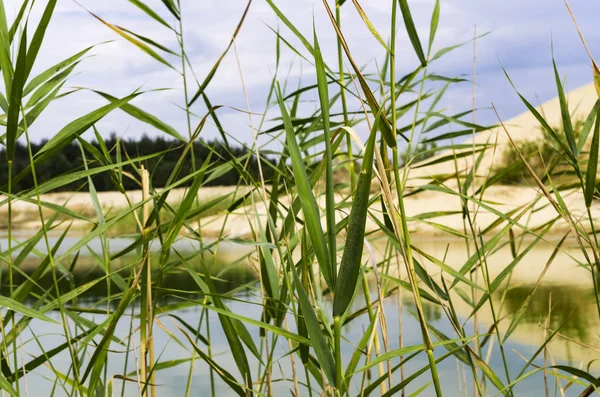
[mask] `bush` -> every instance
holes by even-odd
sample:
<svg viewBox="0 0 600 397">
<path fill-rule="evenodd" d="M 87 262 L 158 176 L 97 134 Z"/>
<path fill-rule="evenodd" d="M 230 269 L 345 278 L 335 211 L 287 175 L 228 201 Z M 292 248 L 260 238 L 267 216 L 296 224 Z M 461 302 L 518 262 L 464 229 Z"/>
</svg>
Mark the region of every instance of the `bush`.
<svg viewBox="0 0 600 397">
<path fill-rule="evenodd" d="M 494 170 L 497 176 L 501 175 L 499 183 L 509 185 L 530 185 L 535 183 L 530 171 L 524 166 L 520 157 L 519 152 L 525 157 L 529 165 L 539 179 L 544 180 L 548 174 L 555 176 L 563 182 L 566 182 L 569 178 L 565 175 L 559 175 L 564 165 L 563 158 L 558 143 L 552 141 L 551 137 L 547 136 L 546 131 L 542 129 L 543 137 L 535 140 L 523 140 L 515 142 L 516 148 L 511 143 L 503 150 L 501 165 Z M 577 140 L 584 125 L 585 119 L 576 119 L 573 126 L 576 140 Z M 567 146 L 566 138 L 563 127 L 553 128 L 560 140 Z"/>
</svg>

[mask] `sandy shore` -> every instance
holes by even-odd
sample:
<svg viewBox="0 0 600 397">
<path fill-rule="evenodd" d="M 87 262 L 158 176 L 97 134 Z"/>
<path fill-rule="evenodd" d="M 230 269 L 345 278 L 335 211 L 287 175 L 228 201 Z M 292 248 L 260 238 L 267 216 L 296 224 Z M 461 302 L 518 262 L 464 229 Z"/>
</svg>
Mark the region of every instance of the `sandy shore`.
<svg viewBox="0 0 600 397">
<path fill-rule="evenodd" d="M 404 198 L 411 233 L 416 236 L 427 237 L 457 236 L 465 232 L 460 196 L 456 194 L 457 189 L 456 179 L 446 180 L 447 192 L 428 190 Z M 518 210 L 509 216 L 515 219 L 520 207 L 533 202 L 541 195 L 536 186 L 493 186 L 486 189 L 481 204 L 469 203 L 477 229 L 484 230 L 510 211 Z M 259 199 L 230 213 L 221 213 L 201 218 L 196 225 L 206 237 L 251 237 L 258 224 L 266 224 L 266 207 Z M 73 219 L 72 228 L 83 232 L 93 228 L 96 216 L 89 193 L 56 193 L 43 195 L 42 200 L 49 206 L 60 205 L 86 219 Z M 496 128 L 477 135 L 473 143 L 498 142 L 498 150 L 488 149 L 478 169 L 477 175 L 488 175 L 500 157 L 498 152 L 508 144 L 508 138 L 503 128 Z M 414 165 L 410 170 L 406 184 L 410 190 L 429 184 L 435 176 L 454 172 L 455 164 L 451 161 L 424 166 Z M 518 235 L 525 228 L 535 228 L 559 216 L 546 198 L 542 198 L 534 208 L 522 214 L 513 229 Z M 541 136 L 540 124 L 528 111 L 505 123 L 514 141 L 528 140 Z M 41 227 L 37 206 L 30 202 L 18 201 L 13 203 L 13 227 L 18 230 L 34 231 Z M 102 192 L 97 195 L 107 217 L 141 201 L 141 191 L 130 191 L 126 197 L 119 192 Z M 598 97 L 592 84 L 570 92 L 567 97 L 575 119 L 586 115 Z M 582 218 L 582 227 L 587 228 L 585 203 L 581 191 L 573 190 L 560 192 L 572 215 L 577 219 Z M 550 125 L 560 125 L 560 106 L 557 98 L 538 106 L 538 110 L 546 116 Z M 233 187 L 209 187 L 200 189 L 198 196 L 202 202 L 226 196 L 233 192 Z M 567 222 L 561 219 L 554 224 L 549 236 L 560 238 L 569 228 Z M 379 230 L 373 217 L 381 219 L 378 203 L 371 207 L 371 217 L 367 223 L 367 232 Z M 182 201 L 185 189 L 176 189 L 170 192 L 168 201 L 172 206 Z M 460 159 L 459 166 L 466 170 L 472 168 L 473 156 L 467 156 Z M 6 220 L 0 226 L 6 227 L 7 207 L 5 202 L 0 207 L 0 219 Z M 281 197 L 280 209 L 283 215 L 290 203 L 289 197 Z M 590 211 L 595 218 L 600 214 L 600 202 L 594 202 Z M 348 208 L 338 212 L 338 221 L 347 216 Z M 477 177 L 473 184 L 476 188 L 483 183 L 483 178 Z M 54 210 L 45 207 L 44 218 L 49 217 Z M 324 209 L 324 198 L 321 194 L 318 198 L 320 208 Z M 435 212 L 443 212 L 443 216 L 426 217 Z M 441 153 L 433 159 L 439 159 L 449 153 Z M 338 201 L 343 200 L 348 193 L 338 196 Z M 58 228 L 67 227 L 71 219 Z M 506 225 L 505 221 L 499 223 L 496 228 Z M 248 187 L 239 191 L 246 192 Z"/>
<path fill-rule="evenodd" d="M 411 233 L 418 237 L 451 237 L 464 233 L 464 222 L 461 210 L 461 197 L 456 194 L 434 191 L 425 191 L 405 198 L 405 205 Z M 249 238 L 260 222 L 266 224 L 266 206 L 259 201 L 251 205 L 244 206 L 230 213 L 223 211 L 219 214 L 201 218 L 198 225 L 206 237 L 217 237 L 221 235 L 229 237 Z M 501 214 L 506 214 L 534 201 L 541 194 L 532 187 L 492 186 L 486 190 L 482 203 L 473 213 L 477 227 L 483 230 L 501 218 Z M 83 232 L 92 228 L 96 220 L 95 210 L 89 193 L 54 193 L 41 196 L 42 202 L 62 206 L 70 211 L 79 214 L 89 220 L 71 219 L 58 226 L 56 230 L 63 230 L 72 222 L 72 228 Z M 14 230 L 35 231 L 41 227 L 38 208 L 33 202 L 17 201 L 12 203 L 13 218 L 12 223 Z M 543 197 L 532 211 L 527 212 L 518 220 L 522 227 L 534 228 L 545 223 L 558 216 L 556 210 Z M 98 197 L 106 217 L 113 215 L 124 209 L 129 208 L 129 204 L 125 196 L 117 192 L 100 192 Z M 586 210 L 584 199 L 580 191 L 573 190 L 562 193 L 565 202 L 575 218 L 585 218 Z M 200 189 L 198 196 L 201 201 L 208 201 L 221 197 L 226 198 L 234 191 L 234 187 L 212 187 Z M 367 233 L 379 230 L 373 218 L 383 220 L 378 212 L 380 205 L 374 205 L 367 223 Z M 568 229 L 568 224 L 560 218 L 553 227 L 549 235 L 560 238 Z M 170 193 L 168 201 L 171 205 L 176 205 L 183 199 L 184 189 L 178 189 Z M 130 191 L 127 196 L 132 204 L 141 202 L 141 191 Z M 600 202 L 593 202 L 592 213 L 595 218 L 600 214 Z M 290 203 L 289 197 L 282 197 L 280 209 L 285 213 L 285 209 Z M 5 205 L 0 208 L 0 218 L 7 221 L 8 207 Z M 47 205 L 44 209 L 44 215 L 46 219 L 55 211 Z M 338 221 L 347 215 L 347 210 L 338 211 Z M 444 216 L 428 217 L 428 213 L 442 212 Z M 323 210 L 324 199 L 322 195 L 318 201 Z M 513 230 L 518 234 L 523 229 L 516 225 Z M 497 228 L 507 224 L 504 220 Z M 582 219 L 584 227 L 587 223 Z"/>
<path fill-rule="evenodd" d="M 45 220 L 57 211 L 52 206 L 60 206 L 86 219 L 80 219 L 61 214 L 60 219 L 69 218 L 67 222 L 57 226 L 55 230 L 63 230 L 71 224 L 71 229 L 85 232 L 93 227 L 97 219 L 96 212 L 90 193 L 86 192 L 61 192 L 41 195 L 41 199 Z M 12 201 L 12 227 L 18 231 L 38 231 L 41 227 L 39 211 L 35 196 L 27 200 Z M 142 201 L 142 190 L 133 190 L 124 195 L 118 191 L 102 192 L 97 193 L 102 210 L 106 218 Z M 198 193 L 198 200 L 203 203 L 221 197 L 230 196 L 234 189 L 228 186 L 224 187 L 203 187 Z M 176 207 L 183 199 L 186 193 L 184 188 L 170 190 L 167 203 Z M 8 206 L 6 202 L 6 198 L 2 197 L 3 205 L 0 206 L 0 227 L 6 229 L 8 221 Z M 238 195 L 244 194 L 250 190 L 246 186 L 239 189 Z"/>
</svg>

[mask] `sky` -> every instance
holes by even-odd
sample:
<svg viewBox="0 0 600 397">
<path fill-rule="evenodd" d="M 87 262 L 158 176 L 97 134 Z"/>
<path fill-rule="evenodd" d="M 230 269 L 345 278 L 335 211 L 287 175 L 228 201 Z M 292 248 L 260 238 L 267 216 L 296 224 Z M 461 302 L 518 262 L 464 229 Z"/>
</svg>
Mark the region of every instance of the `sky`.
<svg viewBox="0 0 600 397">
<path fill-rule="evenodd" d="M 556 96 L 552 63 L 552 49 L 562 77 L 566 78 L 569 90 L 592 82 L 591 65 L 566 8 L 562 0 L 441 0 L 440 23 L 434 47 L 438 49 L 471 40 L 475 31 L 489 34 L 477 40 L 476 83 L 477 122 L 488 125 L 497 121 L 489 108 L 493 102 L 505 120 L 526 111 L 501 69 L 503 65 L 519 91 L 536 105 Z M 131 102 L 176 128 L 183 136 L 187 135 L 187 120 L 180 107 L 184 102 L 183 82 L 180 74 L 143 53 L 94 18 L 89 11 L 112 23 L 153 39 L 170 48 L 176 49 L 178 44 L 173 32 L 162 27 L 126 0 L 58 0 L 58 4 L 31 76 L 89 46 L 96 45 L 87 58 L 81 62 L 66 86 L 100 90 L 118 97 L 125 96 L 140 88 L 146 92 Z M 251 123 L 256 128 L 262 118 L 235 109 L 249 110 L 244 97 L 247 93 L 250 112 L 264 112 L 269 86 L 276 71 L 275 47 L 277 30 L 306 57 L 311 57 L 290 30 L 281 22 L 266 0 L 253 0 L 245 22 L 236 40 L 237 59 L 233 49 L 228 53 L 207 91 L 213 105 L 227 105 L 218 114 L 225 129 L 247 144 L 252 141 Z M 246 5 L 247 0 L 181 0 L 184 44 L 198 80 L 202 81 L 228 44 Z M 334 32 L 321 0 L 272 0 L 307 39 L 312 40 L 313 17 L 326 63 L 335 68 L 337 58 Z M 49 139 L 71 121 L 105 104 L 105 100 L 88 90 L 83 90 L 54 102 L 31 128 L 32 140 Z M 348 0 L 342 8 L 342 29 L 357 63 L 372 72 L 382 65 L 385 53 L 362 22 L 352 2 Z M 314 67 L 286 48 L 282 48 L 277 78 L 289 88 L 314 83 Z M 570 4 L 592 52 L 600 58 L 600 32 L 597 28 L 600 1 L 571 0 Z M 96 125 L 105 137 L 113 132 L 122 137 L 156 136 L 162 133 L 120 111 L 115 111 Z M 430 66 L 429 72 L 450 77 L 472 78 L 473 44 L 469 43 Z M 389 38 L 391 0 L 362 0 L 360 4 L 385 41 Z M 471 108 L 473 86 L 467 82 L 452 87 L 438 106 L 452 113 Z M 397 62 L 398 76 L 415 68 L 418 64 L 400 17 L 398 23 Z M 410 0 L 409 4 L 422 42 L 427 43 L 434 0 Z M 160 0 L 144 1 L 168 22 L 175 22 Z M 9 22 L 16 14 L 22 0 L 4 0 Z M 33 9 L 29 24 L 31 32 L 46 3 L 38 0 Z M 308 116 L 318 104 L 309 96 L 299 109 Z M 193 109 L 192 125 L 196 125 L 207 109 L 199 103 Z M 207 139 L 217 137 L 217 129 L 210 121 L 202 132 L 202 137 Z M 179 58 L 167 57 L 176 69 L 182 69 Z M 188 76 L 190 91 L 194 91 L 194 77 Z M 268 112 L 267 119 L 277 116 L 276 112 Z"/>
</svg>

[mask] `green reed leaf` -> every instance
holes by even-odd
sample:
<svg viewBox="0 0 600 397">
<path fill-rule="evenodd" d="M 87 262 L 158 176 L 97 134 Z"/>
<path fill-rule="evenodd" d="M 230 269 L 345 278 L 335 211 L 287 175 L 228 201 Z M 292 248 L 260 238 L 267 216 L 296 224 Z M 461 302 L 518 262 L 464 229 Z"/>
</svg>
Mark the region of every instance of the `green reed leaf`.
<svg viewBox="0 0 600 397">
<path fill-rule="evenodd" d="M 23 315 L 29 317 L 51 323 L 58 324 L 56 321 L 37 311 L 14 300 L 7 297 L 0 296 L 0 307 L 6 308 Z"/>
<path fill-rule="evenodd" d="M 31 96 L 26 103 L 25 108 L 29 108 L 35 105 L 47 95 L 51 91 L 58 86 L 62 86 L 65 81 L 69 76 L 75 67 L 77 66 L 78 62 L 75 62 L 70 66 L 62 72 L 53 77 L 39 87 Z"/>
<path fill-rule="evenodd" d="M 424 54 L 421 44 L 410 10 L 407 0 L 399 0 L 400 7 L 403 17 L 405 26 L 410 40 L 414 50 L 423 67 L 427 66 L 427 61 Z"/>
<path fill-rule="evenodd" d="M 87 9 L 87 12 L 107 27 L 132 44 L 145 53 L 159 62 L 165 65 L 174 70 L 175 69 L 171 64 L 155 51 L 139 39 L 131 34 L 124 31 L 121 27 L 111 24 L 92 12 Z"/>
<path fill-rule="evenodd" d="M 230 317 L 224 314 L 219 313 L 218 316 L 230 350 L 236 365 L 241 374 L 245 384 L 248 389 L 252 389 L 252 375 L 247 356 L 243 347 L 242 340 L 247 345 L 256 357 L 260 360 L 260 355 L 249 333 L 241 321 Z M 209 288 L 211 293 L 210 297 L 216 307 L 224 311 L 230 311 L 223 303 L 220 297 L 218 296 L 217 291 L 211 276 L 206 268 L 205 273 L 204 281 Z"/>
<path fill-rule="evenodd" d="M 121 105 L 120 109 L 135 118 L 179 140 L 186 143 L 186 139 L 172 127 L 153 115 L 144 111 L 136 106 L 127 103 Z M 112 103 L 118 102 L 119 99 L 100 91 L 92 90 Z"/>
<path fill-rule="evenodd" d="M 357 0 L 352 0 L 353 3 L 356 9 L 364 23 L 373 36 L 382 46 L 389 54 L 390 50 L 388 46 L 377 31 L 360 5 Z"/>
<path fill-rule="evenodd" d="M 0 1 L 0 68 L 2 72 L 5 85 L 6 96 L 10 98 L 12 79 L 13 81 L 13 67 L 10 56 L 10 46 L 12 41 L 9 37 L 4 1 Z"/>
<path fill-rule="evenodd" d="M 295 270 L 294 266 L 290 266 L 292 272 L 293 280 L 298 298 L 298 302 L 301 309 L 311 344 L 319 361 L 321 368 L 332 385 L 335 385 L 335 369 L 334 358 L 323 335 L 322 331 L 312 306 Z"/>
<path fill-rule="evenodd" d="M 90 46 L 76 54 L 56 64 L 42 72 L 31 80 L 26 86 L 23 92 L 23 96 L 26 96 L 36 88 L 53 76 L 78 61 L 95 46 Z"/>
<path fill-rule="evenodd" d="M 587 117 L 579 134 L 578 138 L 577 147 L 578 153 L 581 153 L 582 150 L 592 129 L 597 112 L 599 100 L 594 105 L 590 113 Z"/>
<path fill-rule="evenodd" d="M 436 0 L 436 1 L 432 15 L 431 19 L 430 30 L 430 35 L 428 47 L 428 55 L 432 53 L 431 52 L 438 27 L 439 23 L 440 11 L 440 4 L 439 0 Z"/>
<path fill-rule="evenodd" d="M 479 357 L 476 353 L 469 349 L 471 352 L 471 357 L 476 365 L 480 368 L 482 372 L 492 383 L 492 384 L 506 396 L 510 396 L 511 394 L 506 388 L 503 383 L 497 375 L 487 363 Z"/>
<path fill-rule="evenodd" d="M 188 334 L 188 333 L 180 329 L 181 331 L 186 337 L 192 346 L 194 350 L 201 357 L 203 361 L 207 363 L 235 393 L 241 397 L 246 397 L 248 395 L 244 389 L 235 379 L 232 374 L 231 374 L 222 367 L 215 362 L 210 356 L 200 349 L 194 341 Z"/>
<path fill-rule="evenodd" d="M 24 80 L 26 81 L 32 69 L 42 44 L 48 26 L 52 17 L 57 1 L 58 0 L 49 0 L 38 24 L 27 53 Z"/>
<path fill-rule="evenodd" d="M 550 367 L 553 368 L 558 369 L 568 373 L 576 377 L 581 378 L 588 382 L 597 388 L 600 388 L 600 380 L 593 376 L 588 372 L 571 366 L 563 365 L 554 365 Z"/>
<path fill-rule="evenodd" d="M 359 178 L 356 192 L 353 199 L 353 204 L 350 213 L 348 231 L 343 254 L 340 266 L 338 280 L 335 290 L 333 306 L 333 316 L 341 316 L 345 313 L 351 302 L 358 282 L 365 236 L 365 229 L 367 214 L 369 203 L 369 194 L 372 178 L 373 163 L 376 140 L 376 131 L 372 130 L 364 152 L 362 165 Z"/>
<path fill-rule="evenodd" d="M 553 60 L 553 66 L 557 88 L 563 126 L 567 141 L 573 157 L 576 158 L 578 154 L 573 127 L 570 115 L 566 98 L 555 61 Z"/>
<path fill-rule="evenodd" d="M 172 30 L 172 27 L 150 7 L 143 2 L 139 0 L 129 0 L 130 4 L 131 3 L 140 9 L 149 16 L 164 26 Z"/>
<path fill-rule="evenodd" d="M 517 90 L 515 86 L 509 76 L 506 70 L 503 68 L 504 73 L 513 88 L 522 101 L 540 124 L 541 124 L 544 129 L 550 136 L 555 144 L 557 144 L 563 150 L 572 158 L 573 153 L 563 142 L 557 135 L 553 128 L 549 125 L 542 115 L 535 109 L 531 103 L 524 98 Z M 562 115 L 562 108 L 561 113 Z M 568 109 L 567 114 L 568 116 Z"/>
<path fill-rule="evenodd" d="M 18 133 L 17 129 L 22 102 L 23 87 L 25 82 L 26 74 L 27 47 L 27 37 L 26 33 L 27 29 L 25 28 L 22 35 L 18 53 L 14 76 L 11 85 L 10 100 L 7 118 L 6 137 L 6 156 L 8 161 L 12 162 L 14 158 L 16 141 Z"/>
<path fill-rule="evenodd" d="M 558 242 L 546 264 L 544 269 L 538 280 L 519 308 L 512 317 L 511 322 L 504 335 L 503 339 L 503 343 L 507 341 L 510 336 L 514 331 L 520 323 L 523 318 L 523 316 L 526 312 L 532 299 L 546 272 L 556 257 L 568 235 L 569 234 L 565 234 L 562 239 Z"/>
<path fill-rule="evenodd" d="M 162 2 L 165 6 L 177 20 L 180 20 L 181 16 L 180 17 L 180 12 L 175 3 L 174 0 L 161 0 Z"/>
<path fill-rule="evenodd" d="M 200 85 L 197 91 L 189 101 L 187 106 L 192 106 L 199 97 L 204 94 L 206 89 L 212 80 L 222 61 L 232 46 L 237 36 L 241 29 L 244 22 L 250 6 L 252 1 L 249 1 L 246 7 L 229 43 L 225 50 L 217 60 L 205 78 Z"/>
<path fill-rule="evenodd" d="M 587 164 L 586 175 L 585 197 L 585 201 L 587 208 L 590 208 L 592 203 L 593 198 L 596 187 L 596 182 L 598 163 L 598 154 L 600 142 L 600 117 L 596 117 L 596 119 L 592 141 L 590 149 L 590 153 Z M 600 109 L 600 101 L 598 101 L 596 105 L 596 109 Z"/>
<path fill-rule="evenodd" d="M 14 39 L 15 34 L 17 33 L 17 29 L 19 28 L 24 15 L 25 15 L 25 12 L 29 6 L 29 0 L 24 0 L 13 22 L 9 31 L 8 32 L 8 36 L 4 36 L 4 37 L 8 37 L 7 43 L 12 43 Z M 3 22 L 6 23 L 6 21 Z"/>
<path fill-rule="evenodd" d="M 315 58 L 315 63 L 317 76 L 318 92 L 320 101 L 321 117 L 322 115 L 325 149 L 325 155 L 326 161 L 325 165 L 326 181 L 326 220 L 328 235 L 329 256 L 330 272 L 335 281 L 337 274 L 337 256 L 335 225 L 335 204 L 334 189 L 333 166 L 333 156 L 331 148 L 330 113 L 329 95 L 326 71 L 313 20 Z"/>
<path fill-rule="evenodd" d="M 113 110 L 125 104 L 141 93 L 135 93 L 133 94 L 93 111 L 73 121 L 63 128 L 46 143 L 34 157 L 34 161 L 36 166 L 48 160 L 65 147 L 72 141 L 90 128 L 94 124 Z M 30 164 L 14 178 L 15 184 L 31 173 L 31 169 L 32 165 Z"/>
<path fill-rule="evenodd" d="M 326 0 L 323 0 L 323 3 L 329 16 L 338 38 L 355 73 L 365 97 L 373 115 L 377 115 L 381 113 L 381 108 L 362 73 L 360 69 L 352 57 L 349 47 Z M 408 142 L 408 139 L 401 133 L 396 130 L 395 126 L 391 126 L 389 121 L 383 113 L 381 115 L 375 124 L 377 126 L 386 142 L 389 147 L 397 147 L 396 135 L 397 133 Z"/>
<path fill-rule="evenodd" d="M 421 352 L 425 350 L 424 345 L 422 344 L 416 345 L 408 346 L 389 351 L 389 352 L 381 354 L 372 360 L 370 360 L 368 364 L 356 370 L 356 373 L 364 371 L 380 363 L 399 357 L 413 353 L 417 352 Z M 458 347 L 458 343 L 468 343 L 475 339 L 475 337 L 471 337 L 469 338 L 464 338 L 452 340 L 446 340 L 439 342 L 434 343 L 434 347 L 440 347 L 450 345 L 455 349 Z"/>
<path fill-rule="evenodd" d="M 11 396 L 18 397 L 19 395 L 12 385 L 4 376 L 0 374 L 0 388 L 3 390 L 7 391 Z"/>
<path fill-rule="evenodd" d="M 292 124 L 284 102 L 279 84 L 277 84 L 277 96 L 286 131 L 286 141 L 290 155 L 297 188 L 305 219 L 305 224 L 323 275 L 330 289 L 335 290 L 335 278 L 331 271 L 332 267 L 330 263 L 325 236 L 320 220 L 320 212 L 315 198 L 313 194 L 302 156 L 300 152 Z"/>
</svg>

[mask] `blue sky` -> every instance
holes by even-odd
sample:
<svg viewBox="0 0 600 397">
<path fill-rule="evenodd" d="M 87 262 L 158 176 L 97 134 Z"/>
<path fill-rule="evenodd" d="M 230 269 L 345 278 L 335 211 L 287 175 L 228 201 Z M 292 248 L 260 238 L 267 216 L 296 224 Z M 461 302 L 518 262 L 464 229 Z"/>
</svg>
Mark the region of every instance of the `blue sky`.
<svg viewBox="0 0 600 397">
<path fill-rule="evenodd" d="M 479 33 L 491 32 L 477 42 L 477 107 L 486 108 L 493 102 L 505 120 L 525 111 L 501 70 L 501 63 L 506 68 L 519 90 L 535 104 L 556 97 L 551 60 L 551 41 L 561 75 L 566 76 L 568 87 L 572 89 L 591 82 L 591 66 L 562 0 L 442 0 L 440 25 L 435 46 L 439 48 L 471 40 L 475 24 Z M 185 114 L 176 106 L 183 104 L 181 77 L 138 50 L 90 16 L 82 7 L 71 0 L 60 0 L 33 74 L 91 45 L 112 40 L 95 48 L 92 57 L 81 63 L 68 85 L 100 89 L 115 96 L 124 96 L 141 86 L 144 90 L 166 87 L 170 90 L 144 94 L 133 102 L 186 134 Z M 282 35 L 303 50 L 293 35 L 278 19 L 265 0 L 253 0 L 249 14 L 236 43 L 240 63 L 252 112 L 263 112 L 268 88 L 275 71 L 275 37 L 269 27 L 279 28 Z M 184 17 L 185 44 L 198 78 L 202 80 L 226 46 L 246 4 L 246 0 L 181 0 Z M 125 0 L 81 0 L 81 4 L 106 20 L 152 38 L 169 47 L 175 47 L 177 43 L 172 32 L 158 25 Z M 313 14 L 326 61 L 334 67 L 336 57 L 335 38 L 321 0 L 273 0 L 306 37 L 312 38 Z M 53 103 L 32 129 L 33 140 L 51 137 L 70 121 L 104 104 L 101 98 L 92 93 L 80 92 Z M 352 2 L 348 0 L 343 7 L 343 29 L 356 61 L 372 72 L 384 61 L 382 49 L 361 22 Z M 207 91 L 213 103 L 245 109 L 246 105 L 235 53 L 231 50 Z M 600 58 L 600 32 L 597 28 L 600 3 L 586 0 L 572 0 L 570 4 L 592 51 Z M 118 110 L 97 125 L 104 135 L 114 132 L 121 136 L 157 135 L 156 131 Z M 314 82 L 312 66 L 290 51 L 283 50 L 279 72 L 280 79 L 287 79 L 289 86 Z M 431 67 L 430 72 L 451 76 L 471 77 L 473 51 L 470 43 Z M 360 3 L 375 26 L 386 40 L 389 34 L 391 0 L 365 0 Z M 247 143 L 252 139 L 248 114 L 225 108 L 219 113 L 225 128 Z M 471 85 L 467 83 L 452 88 L 439 107 L 458 112 L 471 107 Z M 410 6 L 423 42 L 427 40 L 433 0 L 411 0 Z M 417 62 L 400 19 L 397 58 L 398 73 L 415 68 Z M 476 114 L 480 123 L 495 123 L 495 117 L 491 111 L 483 109 Z M 5 5 L 9 19 L 14 17 L 21 0 L 8 0 Z M 159 0 L 145 1 L 170 22 L 169 15 Z M 42 11 L 45 1 L 37 1 L 31 18 L 34 23 Z M 210 123 L 203 132 L 205 138 L 216 137 L 216 129 Z M 308 100 L 300 107 L 307 114 L 314 110 L 316 103 Z M 199 105 L 193 109 L 201 117 L 206 110 Z M 260 118 L 254 115 L 253 122 L 257 126 Z"/>
</svg>

